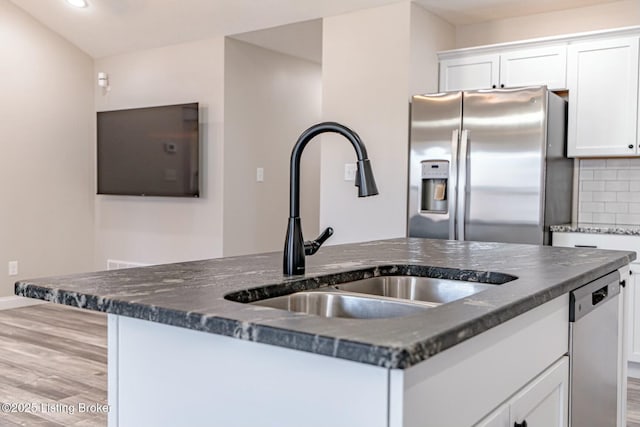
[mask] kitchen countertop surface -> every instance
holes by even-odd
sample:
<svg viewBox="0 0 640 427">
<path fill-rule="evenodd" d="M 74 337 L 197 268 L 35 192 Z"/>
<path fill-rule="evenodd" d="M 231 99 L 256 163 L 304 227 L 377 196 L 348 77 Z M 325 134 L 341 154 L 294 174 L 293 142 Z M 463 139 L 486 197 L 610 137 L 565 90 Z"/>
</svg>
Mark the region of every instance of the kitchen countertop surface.
<svg viewBox="0 0 640 427">
<path fill-rule="evenodd" d="M 636 258 L 634 252 L 491 243 L 402 238 L 324 247 L 316 255 L 307 257 L 306 276 L 286 277 L 282 275 L 282 252 L 215 259 L 20 281 L 16 283 L 15 293 L 19 295 L 206 332 L 385 367 L 404 369 L 625 265 Z M 330 277 L 335 281 L 351 280 L 374 275 L 393 273 L 395 265 L 410 267 L 416 272 L 438 277 L 485 281 L 502 277 L 499 273 L 514 275 L 517 279 L 465 298 L 406 317 L 379 319 L 326 318 L 230 301 L 224 298 L 229 292 L 246 301 L 279 295 L 284 292 L 318 287 Z M 267 289 L 254 289 L 273 284 Z"/>
<path fill-rule="evenodd" d="M 602 234 L 631 235 L 640 236 L 640 226 L 636 225 L 612 224 L 579 223 L 577 224 L 568 224 L 551 226 L 550 229 L 553 232 L 566 232 L 581 233 Z"/>
</svg>

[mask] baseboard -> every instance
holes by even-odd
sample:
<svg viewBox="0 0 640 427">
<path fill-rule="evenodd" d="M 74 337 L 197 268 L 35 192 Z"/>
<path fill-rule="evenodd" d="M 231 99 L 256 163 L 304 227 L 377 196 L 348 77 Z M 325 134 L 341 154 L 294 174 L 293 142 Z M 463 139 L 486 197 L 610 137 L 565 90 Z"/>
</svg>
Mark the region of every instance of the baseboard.
<svg viewBox="0 0 640 427">
<path fill-rule="evenodd" d="M 39 300 L 35 299 L 18 296 L 9 296 L 5 297 L 0 297 L 0 310 L 4 310 L 34 305 L 45 303 L 46 301 Z"/>
<path fill-rule="evenodd" d="M 633 378 L 640 379 L 640 363 L 633 362 L 629 361 L 628 364 L 628 369 L 627 376 Z"/>
</svg>

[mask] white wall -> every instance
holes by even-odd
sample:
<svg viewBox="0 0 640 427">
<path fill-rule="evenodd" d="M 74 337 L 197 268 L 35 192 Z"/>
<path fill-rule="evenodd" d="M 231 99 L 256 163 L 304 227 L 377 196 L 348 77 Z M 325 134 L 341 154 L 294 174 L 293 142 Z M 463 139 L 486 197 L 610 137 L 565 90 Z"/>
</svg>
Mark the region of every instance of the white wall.
<svg viewBox="0 0 640 427">
<path fill-rule="evenodd" d="M 640 0 L 626 0 L 587 7 L 499 20 L 484 22 L 475 24 L 456 26 L 456 47 L 460 48 L 542 37 L 636 25 L 640 25 Z"/>
<path fill-rule="evenodd" d="M 323 137 L 321 177 L 321 227 L 332 226 L 336 230 L 330 244 L 406 236 L 406 216 L 409 96 L 412 92 L 433 89 L 437 83 L 436 51 L 450 48 L 454 39 L 453 28 L 437 17 L 408 2 L 389 5 L 324 19 L 323 33 L 323 119 L 341 122 L 350 127 L 360 135 L 368 150 L 380 194 L 374 197 L 359 199 L 353 182 L 343 181 L 344 162 L 355 162 L 355 154 L 349 143 L 341 137 L 332 135 Z M 418 41 L 418 35 L 425 35 L 429 40 Z M 427 59 L 418 60 L 415 52 Z"/>
<path fill-rule="evenodd" d="M 224 256 L 283 250 L 289 206 L 289 162 L 292 147 L 301 132 L 320 120 L 321 70 L 320 64 L 297 58 L 233 39 L 227 39 L 225 45 L 225 113 L 224 160 L 225 164 L 224 185 Z M 319 212 L 319 145 L 310 144 L 305 151 L 301 171 L 301 215 L 305 238 L 309 240 L 317 237 Z M 264 167 L 264 182 L 256 182 L 256 167 Z"/>
<path fill-rule="evenodd" d="M 438 82 L 439 64 L 436 52 L 455 48 L 455 27 L 451 24 L 426 10 L 417 4 L 411 3 L 410 28 L 410 69 L 409 95 L 438 92 Z"/>
<path fill-rule="evenodd" d="M 93 190 L 92 133 L 93 71 L 91 58 L 6 0 L 0 0 L 0 140 L 3 150 L 0 160 L 0 193 L 4 197 L 0 214 L 0 296 L 13 295 L 13 284 L 17 279 L 92 270 L 93 244 Z M 19 276 L 7 276 L 7 263 L 11 260 L 19 261 Z"/>
<path fill-rule="evenodd" d="M 215 38 L 104 58 L 95 61 L 94 76 L 99 71 L 108 73 L 111 89 L 106 93 L 96 87 L 95 111 L 191 102 L 200 102 L 201 138 L 201 195 L 199 199 L 184 198 L 105 196 L 95 196 L 96 268 L 105 269 L 107 259 L 146 263 L 162 263 L 222 256 L 223 184 L 223 101 L 224 38 Z"/>
</svg>

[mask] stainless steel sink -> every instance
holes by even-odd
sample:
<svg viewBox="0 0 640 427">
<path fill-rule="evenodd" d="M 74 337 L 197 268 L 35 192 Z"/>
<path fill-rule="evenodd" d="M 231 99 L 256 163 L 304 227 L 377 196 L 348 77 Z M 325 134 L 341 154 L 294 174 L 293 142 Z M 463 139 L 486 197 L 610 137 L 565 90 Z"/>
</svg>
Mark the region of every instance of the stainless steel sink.
<svg viewBox="0 0 640 427">
<path fill-rule="evenodd" d="M 225 295 L 225 299 L 236 302 L 328 317 L 366 318 L 385 318 L 406 316 L 422 312 L 430 308 L 465 298 L 494 287 L 517 279 L 516 276 L 499 272 L 481 271 L 407 264 L 393 264 L 317 277 L 302 277 L 298 280 L 241 290 Z M 372 276 L 376 277 L 354 280 L 350 280 L 354 277 Z M 445 275 L 448 279 L 437 277 Z"/>
<path fill-rule="evenodd" d="M 326 317 L 354 318 L 361 319 L 384 318 L 401 317 L 423 312 L 436 304 L 410 302 L 379 296 L 374 297 L 361 295 L 355 295 L 347 292 L 321 291 L 305 291 L 279 297 L 256 301 L 251 304 Z"/>
<path fill-rule="evenodd" d="M 336 289 L 352 292 L 372 295 L 443 304 L 472 295 L 495 286 L 491 284 L 474 282 L 426 277 L 408 276 L 379 276 L 335 285 Z"/>
</svg>

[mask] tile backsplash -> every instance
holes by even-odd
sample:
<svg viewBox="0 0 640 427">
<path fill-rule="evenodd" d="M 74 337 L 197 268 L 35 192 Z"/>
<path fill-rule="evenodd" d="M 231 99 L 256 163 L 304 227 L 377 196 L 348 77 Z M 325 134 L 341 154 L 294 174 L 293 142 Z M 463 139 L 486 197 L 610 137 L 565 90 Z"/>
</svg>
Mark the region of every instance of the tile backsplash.
<svg viewBox="0 0 640 427">
<path fill-rule="evenodd" d="M 619 224 L 640 225 L 640 158 L 617 159 L 581 159 L 579 169 L 579 192 L 578 223 Z"/>
</svg>

